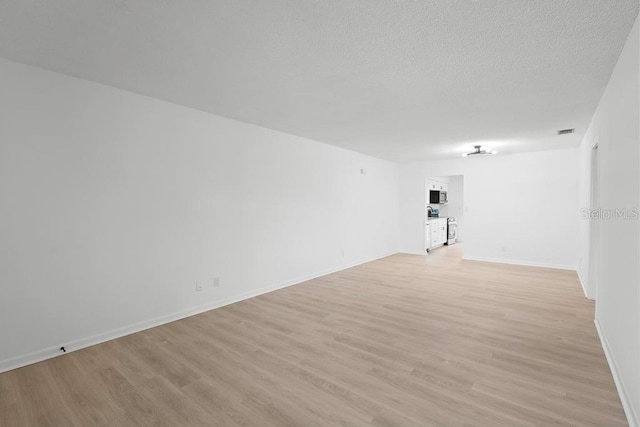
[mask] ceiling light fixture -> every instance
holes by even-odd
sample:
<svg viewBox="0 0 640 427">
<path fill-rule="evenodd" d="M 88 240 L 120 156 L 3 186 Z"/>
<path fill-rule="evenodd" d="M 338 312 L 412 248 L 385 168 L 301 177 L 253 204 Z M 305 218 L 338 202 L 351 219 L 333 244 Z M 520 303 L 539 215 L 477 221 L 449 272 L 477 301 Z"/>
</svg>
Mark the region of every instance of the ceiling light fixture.
<svg viewBox="0 0 640 427">
<path fill-rule="evenodd" d="M 481 149 L 481 145 L 474 145 L 475 151 L 469 153 L 465 153 L 461 155 L 464 157 L 478 155 L 492 155 L 497 154 L 497 151 L 495 150 L 490 151 L 484 150 Z"/>
</svg>

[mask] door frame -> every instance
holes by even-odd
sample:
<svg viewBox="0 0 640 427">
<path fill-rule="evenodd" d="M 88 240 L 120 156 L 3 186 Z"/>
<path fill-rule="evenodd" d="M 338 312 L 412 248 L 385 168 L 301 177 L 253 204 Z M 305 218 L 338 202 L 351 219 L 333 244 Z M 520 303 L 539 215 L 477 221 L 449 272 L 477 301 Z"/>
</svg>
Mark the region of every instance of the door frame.
<svg viewBox="0 0 640 427">
<path fill-rule="evenodd" d="M 599 281 L 600 254 L 599 253 L 600 229 L 600 219 L 597 213 L 600 207 L 600 162 L 599 141 L 596 141 L 591 150 L 590 196 L 589 235 L 589 268 L 587 288 L 587 298 L 593 300 L 597 300 Z"/>
</svg>

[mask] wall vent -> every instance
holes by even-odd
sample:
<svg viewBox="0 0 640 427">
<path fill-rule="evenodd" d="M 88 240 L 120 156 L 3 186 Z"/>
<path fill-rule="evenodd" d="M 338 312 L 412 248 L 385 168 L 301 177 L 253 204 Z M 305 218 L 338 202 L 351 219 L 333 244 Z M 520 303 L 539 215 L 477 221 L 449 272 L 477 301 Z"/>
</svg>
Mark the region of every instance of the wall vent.
<svg viewBox="0 0 640 427">
<path fill-rule="evenodd" d="M 571 134 L 575 132 L 575 128 L 572 128 L 568 129 L 558 130 L 557 133 L 559 135 Z"/>
</svg>

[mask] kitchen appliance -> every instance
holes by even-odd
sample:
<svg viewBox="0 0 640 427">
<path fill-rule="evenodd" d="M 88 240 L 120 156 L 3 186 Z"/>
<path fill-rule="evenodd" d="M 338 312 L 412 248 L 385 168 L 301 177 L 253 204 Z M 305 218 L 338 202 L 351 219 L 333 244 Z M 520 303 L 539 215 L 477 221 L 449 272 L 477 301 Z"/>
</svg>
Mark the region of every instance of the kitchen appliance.
<svg viewBox="0 0 640 427">
<path fill-rule="evenodd" d="M 432 217 L 437 218 L 439 217 L 439 209 L 434 209 L 429 206 L 427 212 L 428 213 L 428 217 Z"/>
<path fill-rule="evenodd" d="M 448 203 L 448 193 L 445 191 L 440 191 L 440 204 L 444 204 Z"/>
<path fill-rule="evenodd" d="M 429 190 L 429 203 L 432 204 L 439 204 L 440 197 L 439 195 L 439 191 L 437 190 Z"/>
<path fill-rule="evenodd" d="M 433 190 L 429 190 L 429 203 L 432 204 L 446 204 L 448 201 L 447 192 L 445 191 Z"/>
<path fill-rule="evenodd" d="M 452 217 L 450 217 L 447 221 L 447 245 L 451 245 L 456 243 L 457 237 L 457 222 L 456 218 Z"/>
</svg>

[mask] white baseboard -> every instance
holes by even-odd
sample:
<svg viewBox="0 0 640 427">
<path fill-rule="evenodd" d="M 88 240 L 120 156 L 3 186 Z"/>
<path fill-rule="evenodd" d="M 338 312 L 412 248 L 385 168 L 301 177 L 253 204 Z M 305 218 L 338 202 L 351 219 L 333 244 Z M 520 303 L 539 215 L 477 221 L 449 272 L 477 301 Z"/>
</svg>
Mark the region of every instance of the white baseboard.
<svg viewBox="0 0 640 427">
<path fill-rule="evenodd" d="M 594 321 L 601 343 L 603 349 L 611 371 L 618 393 L 620 397 L 625 414 L 627 418 L 627 421 L 630 427 L 640 427 L 640 420 L 637 413 L 632 405 L 621 376 L 620 375 L 615 360 L 612 356 L 608 342 L 597 318 Z"/>
<path fill-rule="evenodd" d="M 585 298 L 592 300 L 595 300 L 592 298 L 590 298 L 587 292 L 586 284 L 581 275 L 579 269 L 576 269 L 576 272 L 578 276 L 581 287 L 582 287 Z"/>
<path fill-rule="evenodd" d="M 463 260 L 479 261 L 497 263 L 516 265 L 537 267 L 548 268 L 577 271 L 576 266 L 563 265 L 557 264 L 551 264 L 525 261 L 504 259 L 490 258 L 477 257 L 469 256 L 463 256 Z"/>
<path fill-rule="evenodd" d="M 427 255 L 427 253 L 426 251 L 422 252 L 418 251 L 401 251 L 398 253 L 413 255 Z"/>
<path fill-rule="evenodd" d="M 389 256 L 398 253 L 395 251 L 365 259 L 302 277 L 237 295 L 217 300 L 181 311 L 161 316 L 132 325 L 104 332 L 63 344 L 68 353 L 63 353 L 59 346 L 46 348 L 24 355 L 5 360 L 0 362 L 0 373 L 12 370 L 59 356 L 94 345 L 135 333 L 198 314 L 287 287 L 359 265 Z"/>
</svg>

